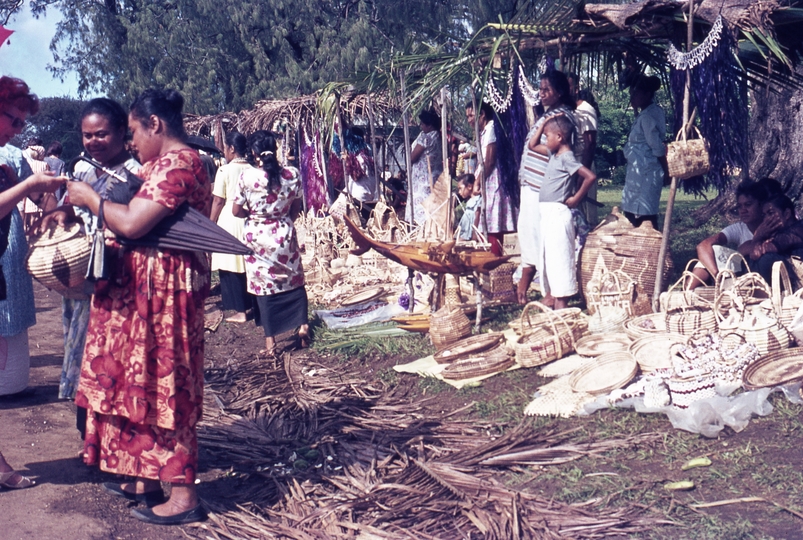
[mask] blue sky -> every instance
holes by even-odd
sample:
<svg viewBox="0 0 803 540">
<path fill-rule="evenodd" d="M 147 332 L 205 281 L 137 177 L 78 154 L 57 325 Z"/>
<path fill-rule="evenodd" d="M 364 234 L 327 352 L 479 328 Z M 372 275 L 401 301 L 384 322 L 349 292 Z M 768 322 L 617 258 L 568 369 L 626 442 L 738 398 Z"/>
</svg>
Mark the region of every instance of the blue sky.
<svg viewBox="0 0 803 540">
<path fill-rule="evenodd" d="M 77 78 L 72 74 L 63 82 L 56 79 L 47 71 L 46 66 L 54 61 L 49 46 L 50 42 L 55 33 L 55 27 L 61 17 L 58 10 L 48 10 L 47 15 L 36 19 L 31 15 L 27 2 L 22 10 L 9 21 L 6 27 L 16 32 L 10 36 L 10 42 L 0 47 L 0 74 L 13 76 L 23 79 L 39 97 L 53 97 L 68 96 L 77 97 Z"/>
</svg>

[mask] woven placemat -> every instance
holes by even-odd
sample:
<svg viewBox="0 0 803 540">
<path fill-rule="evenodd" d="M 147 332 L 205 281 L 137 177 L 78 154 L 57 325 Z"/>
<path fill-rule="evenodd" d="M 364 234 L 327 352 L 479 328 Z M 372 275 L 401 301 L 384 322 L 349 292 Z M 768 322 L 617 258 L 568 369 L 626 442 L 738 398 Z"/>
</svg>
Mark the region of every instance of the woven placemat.
<svg viewBox="0 0 803 540">
<path fill-rule="evenodd" d="M 528 416 L 558 416 L 566 418 L 574 415 L 582 409 L 584 404 L 595 400 L 592 394 L 573 392 L 569 381 L 570 377 L 561 377 L 537 389 L 540 395 L 528 404 L 523 413 Z"/>
<path fill-rule="evenodd" d="M 385 292 L 385 288 L 380 286 L 363 290 L 344 299 L 340 303 L 341 306 L 349 306 L 367 302 L 381 297 Z"/>
</svg>

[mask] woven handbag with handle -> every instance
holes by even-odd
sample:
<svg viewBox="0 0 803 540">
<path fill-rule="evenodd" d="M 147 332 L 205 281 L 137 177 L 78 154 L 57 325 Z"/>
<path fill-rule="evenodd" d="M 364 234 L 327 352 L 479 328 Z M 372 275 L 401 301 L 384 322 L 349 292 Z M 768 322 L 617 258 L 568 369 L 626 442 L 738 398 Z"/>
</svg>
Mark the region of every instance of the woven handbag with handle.
<svg viewBox="0 0 803 540">
<path fill-rule="evenodd" d="M 681 180 L 705 174 L 709 171 L 710 167 L 707 143 L 696 126 L 691 126 L 699 138 L 694 139 L 687 139 L 687 130 L 684 126 L 677 135 L 676 140 L 667 146 L 667 161 L 670 176 Z"/>
<path fill-rule="evenodd" d="M 561 315 L 562 310 L 554 311 L 537 302 L 531 302 L 528 306 L 532 305 L 541 309 L 548 317 L 543 325 L 526 333 L 517 340 L 514 349 L 517 363 L 524 367 L 535 367 L 558 359 L 574 351 L 576 342 L 587 329 L 586 324 L 578 319 L 564 319 Z"/>
<path fill-rule="evenodd" d="M 64 296 L 70 297 L 85 281 L 90 258 L 90 241 L 84 233 L 81 223 L 74 223 L 66 226 L 54 225 L 47 230 L 33 237 L 26 259 L 26 265 L 30 274 L 44 286 Z"/>
</svg>

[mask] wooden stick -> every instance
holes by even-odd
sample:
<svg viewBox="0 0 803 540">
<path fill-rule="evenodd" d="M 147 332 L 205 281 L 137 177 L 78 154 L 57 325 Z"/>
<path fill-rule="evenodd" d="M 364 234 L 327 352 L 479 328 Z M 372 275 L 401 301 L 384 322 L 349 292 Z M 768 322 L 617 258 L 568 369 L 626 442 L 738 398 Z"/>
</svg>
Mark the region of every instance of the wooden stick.
<svg viewBox="0 0 803 540">
<path fill-rule="evenodd" d="M 662 281 L 671 228 L 671 222 L 678 181 L 677 177 L 672 177 L 671 181 L 663 227 L 661 246 L 659 252 L 655 283 L 653 294 L 653 308 L 655 312 L 659 312 L 659 298 L 663 285 Z M 690 107 L 690 89 L 691 83 L 690 70 L 686 70 L 686 79 L 684 92 L 683 115 L 683 130 L 688 122 Z M 693 42 L 694 6 L 694 0 L 689 0 L 689 9 L 687 29 L 687 45 L 686 50 L 691 52 Z"/>
<path fill-rule="evenodd" d="M 380 190 L 380 199 L 385 202 L 385 191 L 383 187 L 384 184 L 384 178 L 380 177 L 379 173 L 377 160 L 378 160 L 375 135 L 375 120 L 373 107 L 370 94 L 366 94 L 369 117 L 369 125 L 371 141 L 371 147 L 374 164 L 374 170 L 375 180 L 377 184 L 377 187 L 382 187 Z"/>
<path fill-rule="evenodd" d="M 405 78 L 403 70 L 400 75 L 402 98 L 402 119 L 405 150 L 405 159 L 407 187 L 407 205 L 410 210 L 410 223 L 414 225 L 414 204 L 412 180 L 411 146 L 409 128 L 409 122 L 407 112 Z"/>
</svg>

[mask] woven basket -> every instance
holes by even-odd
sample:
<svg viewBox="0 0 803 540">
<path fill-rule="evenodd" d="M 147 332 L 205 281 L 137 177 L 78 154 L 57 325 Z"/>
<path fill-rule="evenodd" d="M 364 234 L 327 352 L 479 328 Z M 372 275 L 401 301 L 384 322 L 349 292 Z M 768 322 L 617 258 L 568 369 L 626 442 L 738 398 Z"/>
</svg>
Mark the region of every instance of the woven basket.
<svg viewBox="0 0 803 540">
<path fill-rule="evenodd" d="M 628 316 L 624 309 L 616 307 L 605 307 L 588 317 L 588 331 L 592 334 L 610 333 L 623 331 L 623 325 L 628 320 Z"/>
<path fill-rule="evenodd" d="M 690 269 L 699 262 L 697 259 L 692 259 L 687 265 L 680 277 L 667 291 L 660 294 L 659 299 L 660 311 L 665 312 L 672 309 L 693 306 L 698 306 L 711 307 L 715 299 L 715 287 L 706 286 Z M 688 285 L 699 281 L 702 285 L 690 290 L 685 290 Z"/>
<path fill-rule="evenodd" d="M 679 409 L 686 409 L 693 403 L 700 400 L 714 397 L 717 395 L 715 389 L 716 383 L 713 376 L 707 374 L 694 377 L 671 377 L 668 381 L 668 385 L 672 402 L 672 406 Z"/>
<path fill-rule="evenodd" d="M 803 301 L 803 288 L 793 292 L 792 282 L 785 265 L 781 260 L 773 264 L 772 271 L 772 303 L 775 316 L 780 323 L 786 328 L 790 325 L 798 310 Z"/>
<path fill-rule="evenodd" d="M 633 315 L 642 315 L 652 311 L 651 304 L 657 270 L 657 262 L 662 236 L 660 232 L 654 230 L 648 221 L 635 229 L 624 216 L 615 209 L 588 236 L 580 256 L 580 279 L 582 291 L 585 297 L 590 282 L 604 271 L 620 270 L 638 285 L 637 296 L 642 295 L 646 297 L 644 302 L 636 302 L 641 307 Z M 667 282 L 672 269 L 671 254 L 667 253 L 663 274 L 663 282 Z"/>
<path fill-rule="evenodd" d="M 521 315 L 518 319 L 511 320 L 508 324 L 517 334 L 521 335 L 537 328 L 541 326 L 547 322 L 551 316 L 550 314 L 534 310 L 535 306 L 531 306 L 529 302 L 524 308 Z M 581 309 L 576 307 L 569 307 L 556 311 L 562 319 L 567 321 L 577 321 L 584 318 Z"/>
<path fill-rule="evenodd" d="M 760 359 L 746 368 L 743 374 L 744 387 L 749 390 L 766 387 L 774 387 L 783 385 L 803 379 L 803 348 L 793 348 L 772 353 Z"/>
<path fill-rule="evenodd" d="M 620 270 L 609 271 L 605 270 L 589 282 L 586 291 L 586 301 L 589 312 L 594 313 L 602 307 L 614 306 L 622 308 L 631 317 L 634 313 L 634 305 L 636 301 L 636 283 L 626 274 Z"/>
<path fill-rule="evenodd" d="M 513 274 L 518 266 L 514 263 L 505 263 L 483 275 L 482 286 L 483 297 L 492 300 L 506 302 L 516 302 L 516 288 L 513 279 Z"/>
<path fill-rule="evenodd" d="M 675 141 L 667 145 L 667 161 L 670 176 L 682 180 L 708 173 L 710 166 L 707 144 L 697 128 L 692 126 L 698 137 L 694 139 L 687 139 L 685 125 L 678 134 Z"/>
<path fill-rule="evenodd" d="M 712 309 L 698 306 L 691 306 L 689 307 L 671 310 L 666 313 L 666 332 L 673 334 L 678 334 L 686 336 L 691 336 L 700 333 L 713 333 L 718 330 L 717 319 Z"/>
<path fill-rule="evenodd" d="M 515 359 L 504 344 L 499 345 L 480 354 L 466 358 L 457 360 L 445 367 L 441 374 L 444 378 L 454 380 L 460 380 L 484 376 L 507 370 L 515 364 Z"/>
<path fill-rule="evenodd" d="M 644 337 L 647 337 L 659 334 L 664 334 L 666 331 L 666 313 L 658 313 L 648 314 L 633 318 L 628 320 L 623 324 L 624 332 L 634 341 Z"/>
<path fill-rule="evenodd" d="M 26 259 L 26 265 L 29 273 L 44 286 L 60 294 L 69 294 L 79 288 L 85 281 L 90 255 L 91 246 L 88 238 L 83 231 L 83 226 L 79 223 L 74 223 L 65 227 L 54 225 L 46 231 L 32 238 L 29 250 Z"/>
<path fill-rule="evenodd" d="M 768 318 L 758 318 L 751 316 L 747 316 L 742 322 L 740 335 L 742 335 L 747 343 L 751 343 L 756 346 L 762 356 L 784 349 L 788 348 L 790 344 L 790 336 L 788 331 L 777 320 Z"/>
<path fill-rule="evenodd" d="M 553 311 L 538 302 L 530 303 L 541 309 L 548 316 L 545 323 L 520 337 L 514 346 L 515 357 L 518 364 L 524 367 L 535 367 L 558 359 L 574 351 L 575 343 L 585 329 L 585 325 L 577 320 L 566 320 L 562 318 L 559 311 Z"/>
<path fill-rule="evenodd" d="M 444 301 L 445 305 L 459 305 L 463 303 L 463 299 L 461 294 L 460 285 L 457 277 L 447 273 L 444 280 Z"/>
<path fill-rule="evenodd" d="M 471 331 L 471 322 L 462 310 L 455 307 L 447 306 L 437 311 L 430 316 L 429 334 L 432 342 L 436 349 L 440 350 L 448 345 L 457 341 L 470 335 Z"/>
</svg>

